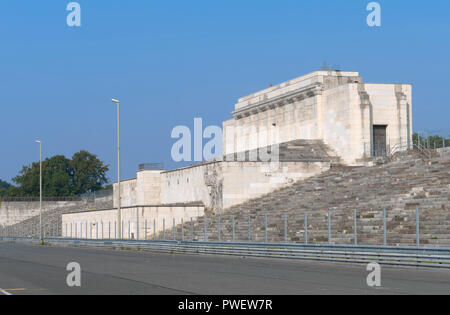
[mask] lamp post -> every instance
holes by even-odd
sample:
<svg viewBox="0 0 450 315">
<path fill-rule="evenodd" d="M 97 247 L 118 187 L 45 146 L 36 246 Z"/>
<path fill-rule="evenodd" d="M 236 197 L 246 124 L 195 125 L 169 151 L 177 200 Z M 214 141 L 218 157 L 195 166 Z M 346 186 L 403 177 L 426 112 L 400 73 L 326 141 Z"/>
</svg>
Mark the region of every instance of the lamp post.
<svg viewBox="0 0 450 315">
<path fill-rule="evenodd" d="M 39 238 L 41 242 L 42 243 L 43 243 L 42 218 L 42 141 L 38 140 L 36 140 L 36 143 L 38 143 L 40 147 L 40 189 L 40 203 L 39 226 Z"/>
<path fill-rule="evenodd" d="M 118 174 L 118 179 L 117 183 L 118 191 L 118 204 L 117 217 L 118 235 L 118 239 L 122 238 L 121 223 L 121 201 L 120 180 L 120 101 L 116 99 L 112 99 L 112 102 L 117 104 L 117 122 L 118 142 L 117 146 Z"/>
</svg>

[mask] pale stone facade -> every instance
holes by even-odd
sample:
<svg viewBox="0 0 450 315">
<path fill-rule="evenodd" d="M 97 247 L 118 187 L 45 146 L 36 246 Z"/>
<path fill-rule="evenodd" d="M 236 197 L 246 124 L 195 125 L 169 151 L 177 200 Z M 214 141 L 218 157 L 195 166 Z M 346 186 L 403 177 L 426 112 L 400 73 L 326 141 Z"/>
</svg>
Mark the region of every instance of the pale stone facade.
<svg viewBox="0 0 450 315">
<path fill-rule="evenodd" d="M 239 99 L 235 107 L 234 118 L 223 123 L 224 136 L 223 145 L 226 154 L 243 151 L 299 139 L 315 139 L 322 140 L 336 151 L 345 163 L 351 165 L 359 164 L 361 160 L 373 156 L 373 125 L 386 126 L 386 149 L 396 146 L 412 148 L 412 86 L 407 84 L 364 84 L 358 72 L 318 71 Z"/>
<path fill-rule="evenodd" d="M 328 71 L 317 71 L 239 99 L 233 112 L 233 119 L 223 122 L 223 154 L 228 155 L 275 145 L 283 146 L 282 158 L 275 166 L 271 162 L 247 159 L 241 161 L 215 160 L 171 171 L 157 170 L 142 170 L 137 173 L 137 178 L 121 183 L 122 206 L 133 206 L 200 203 L 217 212 L 260 196 L 304 178 L 313 176 L 329 169 L 336 156 L 340 157 L 339 163 L 350 165 L 366 165 L 373 156 L 387 155 L 393 148 L 397 151 L 412 149 L 412 86 L 408 84 L 365 84 L 358 72 Z M 299 146 L 299 141 L 311 141 Z M 117 193 L 114 203 L 117 207 Z"/>
<path fill-rule="evenodd" d="M 168 206 L 146 206 L 126 207 L 121 210 L 121 226 L 123 238 L 128 239 L 152 239 L 159 233 L 166 231 L 183 222 L 188 222 L 204 215 L 204 206 Z M 118 234 L 117 225 L 117 210 L 98 210 L 63 214 L 61 230 L 64 237 L 94 239 L 106 239 L 117 238 Z M 168 234 L 167 239 L 172 238 Z"/>
</svg>

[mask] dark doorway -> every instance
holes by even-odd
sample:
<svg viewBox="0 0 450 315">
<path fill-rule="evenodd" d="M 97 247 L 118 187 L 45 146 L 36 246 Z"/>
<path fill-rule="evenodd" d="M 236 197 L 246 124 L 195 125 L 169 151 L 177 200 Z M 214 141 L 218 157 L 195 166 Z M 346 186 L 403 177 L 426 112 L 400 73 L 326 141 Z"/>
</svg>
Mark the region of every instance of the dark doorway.
<svg viewBox="0 0 450 315">
<path fill-rule="evenodd" d="M 374 125 L 373 128 L 373 156 L 377 157 L 381 156 L 385 156 L 387 155 L 386 144 L 386 132 L 387 126 L 385 125 Z"/>
</svg>

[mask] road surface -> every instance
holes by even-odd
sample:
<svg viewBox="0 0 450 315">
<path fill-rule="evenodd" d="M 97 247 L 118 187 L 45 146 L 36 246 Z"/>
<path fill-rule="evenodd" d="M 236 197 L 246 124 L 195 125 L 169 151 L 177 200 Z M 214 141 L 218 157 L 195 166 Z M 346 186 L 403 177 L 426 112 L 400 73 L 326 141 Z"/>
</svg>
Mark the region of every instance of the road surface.
<svg viewBox="0 0 450 315">
<path fill-rule="evenodd" d="M 311 294 L 450 294 L 450 270 L 387 267 L 383 266 L 381 276 L 382 286 L 378 288 L 369 288 L 366 283 L 368 272 L 365 265 L 266 259 L 243 258 L 220 256 L 186 255 L 79 248 L 54 247 L 6 243 L 0 243 L 0 294 L 22 295 L 59 294 L 122 294 L 207 295 L 234 295 Z M 66 285 L 66 278 L 69 273 L 66 269 L 69 262 L 78 262 L 81 267 L 81 287 L 71 288 Z"/>
</svg>

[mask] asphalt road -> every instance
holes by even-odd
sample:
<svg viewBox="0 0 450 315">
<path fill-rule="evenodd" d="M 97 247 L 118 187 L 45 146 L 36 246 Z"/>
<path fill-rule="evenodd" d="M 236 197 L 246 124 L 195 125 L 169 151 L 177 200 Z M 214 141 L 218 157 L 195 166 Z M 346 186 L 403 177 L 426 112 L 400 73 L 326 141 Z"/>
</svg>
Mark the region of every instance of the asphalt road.
<svg viewBox="0 0 450 315">
<path fill-rule="evenodd" d="M 450 294 L 450 270 L 387 267 L 383 266 L 381 276 L 382 286 L 378 288 L 369 288 L 366 283 L 367 273 L 365 265 L 343 264 L 267 259 L 256 259 L 219 256 L 177 255 L 143 252 L 41 246 L 18 244 L 0 243 L 0 294 L 22 295 L 55 294 L 140 294 L 189 295 L 193 294 L 210 295 L 223 295 L 324 294 Z M 69 273 L 65 268 L 69 262 L 78 262 L 81 266 L 81 288 L 71 288 L 66 285 L 66 278 Z"/>
</svg>

